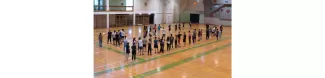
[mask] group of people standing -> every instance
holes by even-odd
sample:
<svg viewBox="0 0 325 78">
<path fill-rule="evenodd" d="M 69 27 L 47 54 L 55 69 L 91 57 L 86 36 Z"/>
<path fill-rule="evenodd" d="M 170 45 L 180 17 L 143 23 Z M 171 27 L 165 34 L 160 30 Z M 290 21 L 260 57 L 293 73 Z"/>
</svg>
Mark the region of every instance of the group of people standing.
<svg viewBox="0 0 325 78">
<path fill-rule="evenodd" d="M 218 30 L 218 26 L 210 27 L 208 26 L 210 25 L 206 25 L 206 30 L 207 28 L 206 33 L 206 39 L 208 40 L 211 36 L 215 36 L 218 41 L 221 37 L 223 30 L 223 26 L 221 25 L 219 25 L 219 29 Z M 211 35 L 210 36 L 210 34 L 211 34 Z"/>
<path fill-rule="evenodd" d="M 126 54 L 126 60 L 127 62 L 130 52 L 132 56 L 132 60 L 136 60 L 136 56 L 137 52 L 140 55 L 145 55 L 144 52 L 147 51 L 147 55 L 152 55 L 152 49 L 154 49 L 156 55 L 157 54 L 164 53 L 165 49 L 165 44 L 167 44 L 167 51 L 171 50 L 171 48 L 178 48 L 186 45 L 187 40 L 188 40 L 188 44 L 193 44 L 197 42 L 195 41 L 200 41 L 202 40 L 203 30 L 201 29 L 194 29 L 193 32 L 189 31 L 187 32 L 189 33 L 183 32 L 185 34 L 181 34 L 181 32 L 180 31 L 174 35 L 172 34 L 166 37 L 166 30 L 158 24 L 158 27 L 156 24 L 153 26 L 143 26 L 144 28 L 143 37 L 133 38 L 132 42 L 127 41 L 124 31 L 124 29 L 112 32 L 109 30 L 107 37 L 108 37 L 107 42 L 108 43 L 106 44 L 111 43 L 111 39 L 112 37 L 113 39 L 113 45 L 118 46 L 123 42 L 124 46 L 123 45 L 123 50 Z M 218 41 L 218 38 L 222 36 L 221 35 L 223 28 L 220 24 L 219 28 L 220 30 L 217 29 L 217 26 L 213 27 L 209 27 L 209 25 L 205 25 L 207 26 L 206 33 L 206 39 L 210 38 L 210 34 L 212 34 L 211 36 L 216 36 Z M 101 48 L 102 46 L 102 33 L 100 33 L 99 36 L 99 44 Z M 162 36 L 159 35 L 161 30 L 162 30 Z M 181 30 L 180 27 L 180 22 L 179 25 L 179 30 Z M 169 26 L 169 32 L 171 29 L 169 24 Z M 177 30 L 177 27 L 175 27 L 175 30 Z M 183 37 L 181 41 L 181 39 L 182 35 Z M 184 28 L 184 24 L 183 22 L 183 26 Z M 149 35 L 148 39 L 147 35 Z M 155 35 L 154 36 L 154 37 L 151 36 Z M 191 23 L 190 26 L 191 28 Z"/>
<path fill-rule="evenodd" d="M 122 44 L 122 40 L 125 38 L 126 38 L 124 31 L 124 29 L 120 30 L 116 30 L 118 31 L 114 30 L 112 33 L 109 29 L 109 32 L 107 34 L 107 44 L 110 43 L 111 43 L 116 46 L 120 46 Z M 102 47 L 102 40 L 103 36 L 102 38 L 102 33 L 99 33 L 99 39 L 98 37 L 99 41 L 99 46 Z"/>
</svg>

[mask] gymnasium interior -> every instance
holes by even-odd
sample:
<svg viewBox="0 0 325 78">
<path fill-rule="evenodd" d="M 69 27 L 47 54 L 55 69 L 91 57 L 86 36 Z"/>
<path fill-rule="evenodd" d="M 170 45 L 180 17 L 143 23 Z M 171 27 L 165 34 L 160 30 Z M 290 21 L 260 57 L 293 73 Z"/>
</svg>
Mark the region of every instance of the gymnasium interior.
<svg viewBox="0 0 325 78">
<path fill-rule="evenodd" d="M 231 78 L 232 69 L 231 65 L 231 45 L 232 41 L 231 14 L 231 0 L 94 0 L 94 47 L 94 77 L 97 78 Z M 126 40 L 131 43 L 135 37 L 137 41 L 139 37 L 143 38 L 144 32 L 148 31 L 144 26 L 151 28 L 158 25 L 161 26 L 160 31 L 155 32 L 149 31 L 149 32 L 154 34 L 152 38 L 156 37 L 161 38 L 163 33 L 161 30 L 165 30 L 166 36 L 175 35 L 181 33 L 182 35 L 180 39 L 180 47 L 176 48 L 174 47 L 167 51 L 167 46 L 163 47 L 165 53 L 156 53 L 153 49 L 153 55 L 147 55 L 147 50 L 144 50 L 145 55 L 140 55 L 137 53 L 135 61 L 131 60 L 131 54 L 126 59 L 126 53 L 124 52 L 123 41 L 120 46 L 116 46 L 108 41 L 107 35 L 109 31 L 113 31 L 124 30 Z M 183 43 L 183 34 L 190 34 L 195 30 L 201 30 L 202 38 L 192 43 L 187 40 Z M 222 34 L 217 38 L 211 33 L 208 40 L 206 34 L 210 30 L 206 28 L 220 29 L 222 25 Z M 99 46 L 99 34 L 102 34 L 102 47 Z M 148 36 L 143 39 L 148 39 Z"/>
</svg>

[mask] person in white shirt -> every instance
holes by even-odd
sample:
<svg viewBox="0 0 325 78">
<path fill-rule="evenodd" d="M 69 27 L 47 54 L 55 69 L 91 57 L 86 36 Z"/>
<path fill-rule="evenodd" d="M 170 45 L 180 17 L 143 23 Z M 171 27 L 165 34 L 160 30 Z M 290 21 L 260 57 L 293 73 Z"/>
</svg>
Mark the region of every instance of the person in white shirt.
<svg viewBox="0 0 325 78">
<path fill-rule="evenodd" d="M 115 45 L 116 41 L 114 40 L 116 40 L 115 35 L 116 35 L 116 31 L 114 29 L 114 32 L 112 34 L 113 41 L 113 45 Z"/>
<path fill-rule="evenodd" d="M 163 34 L 162 37 L 165 38 L 166 31 L 163 26 L 162 33 Z"/>
<path fill-rule="evenodd" d="M 140 52 L 139 50 L 140 54 L 140 55 L 144 55 L 142 50 L 143 48 L 143 40 L 142 42 L 141 38 L 140 36 L 138 43 L 139 43 Z"/>
</svg>

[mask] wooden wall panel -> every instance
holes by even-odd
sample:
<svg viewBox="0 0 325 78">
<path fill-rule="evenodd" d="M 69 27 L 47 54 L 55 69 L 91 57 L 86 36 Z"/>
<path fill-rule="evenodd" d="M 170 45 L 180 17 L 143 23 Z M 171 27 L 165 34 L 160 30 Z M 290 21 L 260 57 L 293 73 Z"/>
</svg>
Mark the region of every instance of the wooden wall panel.
<svg viewBox="0 0 325 78">
<path fill-rule="evenodd" d="M 107 24 L 107 15 L 106 14 L 104 15 L 94 15 L 94 27 L 95 29 L 100 28 L 106 28 Z"/>
</svg>

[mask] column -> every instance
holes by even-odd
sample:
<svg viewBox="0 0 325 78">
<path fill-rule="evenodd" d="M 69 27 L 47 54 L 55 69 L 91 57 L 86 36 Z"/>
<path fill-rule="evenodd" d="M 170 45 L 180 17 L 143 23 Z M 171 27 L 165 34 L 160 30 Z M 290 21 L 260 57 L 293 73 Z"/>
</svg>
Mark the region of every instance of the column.
<svg viewBox="0 0 325 78">
<path fill-rule="evenodd" d="M 107 15 L 106 19 L 107 18 L 106 22 L 107 20 L 107 24 L 106 28 L 109 28 L 110 23 L 109 25 L 110 20 L 109 22 L 110 18 L 109 20 L 109 13 L 107 13 L 106 17 Z"/>
<path fill-rule="evenodd" d="M 109 11 L 109 0 L 106 0 L 106 11 Z"/>
<path fill-rule="evenodd" d="M 136 19 L 134 11 L 133 13 L 133 23 L 134 27 L 136 23 L 135 17 Z"/>
</svg>

